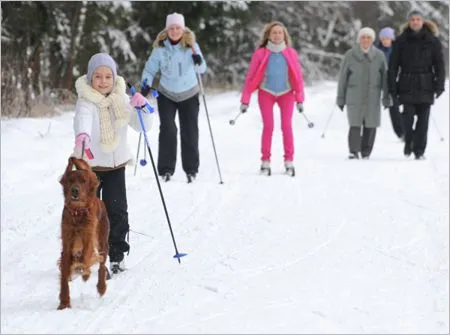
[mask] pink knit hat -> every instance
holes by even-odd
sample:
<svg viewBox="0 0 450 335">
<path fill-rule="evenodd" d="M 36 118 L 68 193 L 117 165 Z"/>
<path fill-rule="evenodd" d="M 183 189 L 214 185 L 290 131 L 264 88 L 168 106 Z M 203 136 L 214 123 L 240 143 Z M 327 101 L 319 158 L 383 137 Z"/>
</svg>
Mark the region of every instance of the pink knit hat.
<svg viewBox="0 0 450 335">
<path fill-rule="evenodd" d="M 166 22 L 166 29 L 170 27 L 172 25 L 177 25 L 179 26 L 183 29 L 185 29 L 185 23 L 184 16 L 181 14 L 174 12 L 174 13 L 167 15 Z"/>
</svg>

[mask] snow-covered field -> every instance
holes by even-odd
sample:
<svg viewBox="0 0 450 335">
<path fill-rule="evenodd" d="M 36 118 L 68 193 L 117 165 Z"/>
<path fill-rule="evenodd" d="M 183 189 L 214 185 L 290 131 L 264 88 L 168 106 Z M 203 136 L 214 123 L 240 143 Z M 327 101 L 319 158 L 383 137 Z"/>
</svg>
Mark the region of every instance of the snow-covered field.
<svg viewBox="0 0 450 335">
<path fill-rule="evenodd" d="M 333 82 L 306 89 L 305 113 L 317 126 L 308 130 L 304 117 L 296 113 L 294 119 L 297 175 L 294 179 L 283 174 L 282 145 L 277 109 L 273 148 L 272 177 L 258 175 L 261 122 L 255 95 L 248 113 L 240 117 L 234 127 L 227 124 L 239 109 L 239 94 L 235 92 L 206 96 L 224 184 L 220 185 L 203 103 L 200 118 L 201 171 L 194 184 L 186 184 L 180 161 L 172 182 L 161 184 L 179 250 L 188 254 L 179 265 L 173 258 L 174 250 L 151 165 L 139 166 L 135 177 L 131 166 L 127 171 L 131 250 L 127 260 L 128 271 L 108 282 L 106 296 L 99 298 L 95 290 L 96 276 L 85 284 L 78 278 L 72 285 L 72 310 L 57 311 L 59 286 L 56 262 L 60 252 L 60 219 L 63 201 L 58 178 L 63 172 L 73 145 L 72 112 L 50 119 L 1 120 L 1 333 L 39 333 L 51 334 L 140 333 L 449 333 L 449 89 L 432 107 L 432 115 L 446 140 L 440 143 L 434 123 L 430 122 L 427 161 L 417 161 L 403 157 L 402 146 L 392 131 L 387 111 L 383 111 L 383 123 L 377 134 L 374 151 L 369 161 L 347 161 L 347 124 L 345 115 L 336 109 L 323 139 L 321 134 L 334 105 L 336 86 Z M 152 151 L 157 158 L 157 122 L 149 133 Z M 135 153 L 139 134 L 130 132 L 130 142 Z"/>
</svg>

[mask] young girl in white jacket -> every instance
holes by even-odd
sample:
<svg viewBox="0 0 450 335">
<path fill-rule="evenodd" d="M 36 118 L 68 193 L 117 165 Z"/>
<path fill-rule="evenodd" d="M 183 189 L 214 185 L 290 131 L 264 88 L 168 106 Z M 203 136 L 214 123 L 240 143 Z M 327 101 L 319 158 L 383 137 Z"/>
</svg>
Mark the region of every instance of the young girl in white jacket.
<svg viewBox="0 0 450 335">
<path fill-rule="evenodd" d="M 87 74 L 78 78 L 75 84 L 78 98 L 75 110 L 74 124 L 75 140 L 75 157 L 81 157 L 83 144 L 85 149 L 89 149 L 93 156 L 88 162 L 97 176 L 100 182 L 97 196 L 104 201 L 110 222 L 109 248 L 110 268 L 113 275 L 124 270 L 124 253 L 129 251 L 129 245 L 126 239 L 129 231 L 125 177 L 125 166 L 134 162 L 127 141 L 128 124 L 139 132 L 141 128 L 137 114 L 133 107 L 140 107 L 145 105 L 148 101 L 138 92 L 130 99 L 126 92 L 126 84 L 124 79 L 117 75 L 116 64 L 112 57 L 104 53 L 99 53 L 92 56 L 89 61 Z M 142 113 L 146 129 L 151 128 L 152 115 Z"/>
</svg>

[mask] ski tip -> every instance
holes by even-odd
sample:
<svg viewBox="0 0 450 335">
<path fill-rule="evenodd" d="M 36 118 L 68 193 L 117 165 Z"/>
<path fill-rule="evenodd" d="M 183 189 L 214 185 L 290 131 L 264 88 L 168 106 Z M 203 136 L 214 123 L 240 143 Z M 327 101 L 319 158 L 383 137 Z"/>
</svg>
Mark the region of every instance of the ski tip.
<svg viewBox="0 0 450 335">
<path fill-rule="evenodd" d="M 173 258 L 175 258 L 179 259 L 185 256 L 187 256 L 187 253 L 178 253 L 174 255 Z"/>
</svg>

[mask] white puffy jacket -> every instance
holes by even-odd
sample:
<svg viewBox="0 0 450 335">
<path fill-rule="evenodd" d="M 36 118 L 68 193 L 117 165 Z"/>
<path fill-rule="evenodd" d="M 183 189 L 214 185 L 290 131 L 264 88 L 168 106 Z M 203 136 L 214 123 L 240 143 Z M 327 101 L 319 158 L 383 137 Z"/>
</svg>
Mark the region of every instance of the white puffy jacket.
<svg viewBox="0 0 450 335">
<path fill-rule="evenodd" d="M 141 132 L 141 125 L 137 113 L 130 103 L 130 98 L 126 93 L 125 82 L 122 77 L 117 76 L 115 82 L 115 90 L 124 92 L 123 96 L 127 106 L 129 106 L 130 118 L 129 124 L 124 126 L 116 129 L 116 134 L 121 138 L 118 146 L 113 152 L 104 152 L 100 147 L 100 127 L 99 110 L 96 104 L 86 99 L 79 98 L 75 107 L 74 126 L 74 132 L 76 136 L 82 133 L 86 133 L 90 138 L 90 142 L 89 146 L 94 158 L 88 161 L 89 165 L 93 167 L 101 167 L 114 168 L 125 163 L 129 164 L 133 164 L 133 157 L 127 139 L 129 125 L 137 132 Z M 153 121 L 153 114 L 141 113 L 146 131 L 150 131 Z M 78 78 L 76 85 L 78 93 L 89 85 L 86 80 L 85 76 Z M 79 157 L 79 153 L 74 155 Z"/>
</svg>

